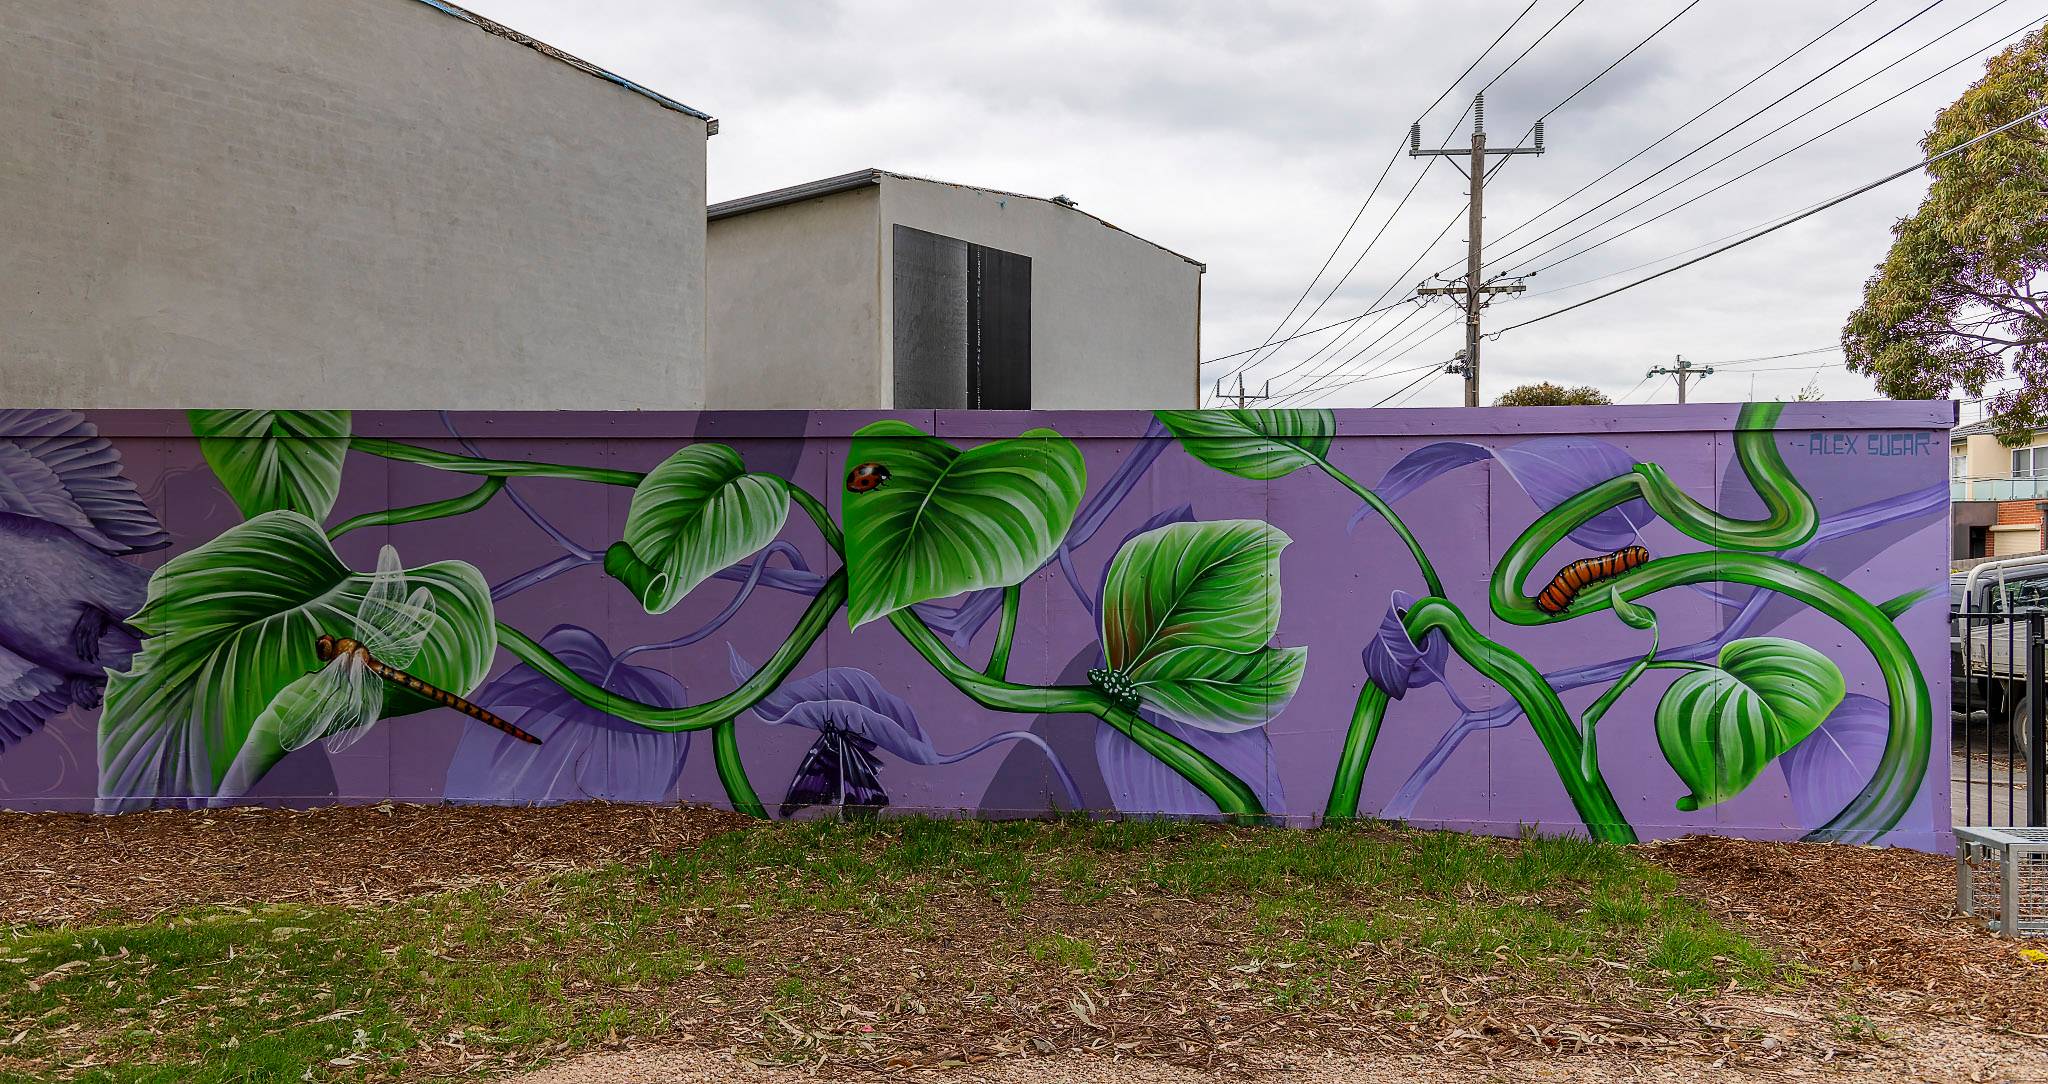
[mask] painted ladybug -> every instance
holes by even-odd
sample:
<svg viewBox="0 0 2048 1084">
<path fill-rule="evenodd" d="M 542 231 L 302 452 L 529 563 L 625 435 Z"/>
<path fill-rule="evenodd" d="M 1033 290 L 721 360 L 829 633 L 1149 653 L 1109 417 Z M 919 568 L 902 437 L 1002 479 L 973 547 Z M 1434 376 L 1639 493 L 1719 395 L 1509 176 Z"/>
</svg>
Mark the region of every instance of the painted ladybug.
<svg viewBox="0 0 2048 1084">
<path fill-rule="evenodd" d="M 890 471 L 884 466 L 876 461 L 858 465 L 848 475 L 846 484 L 849 491 L 861 493 L 877 489 L 887 483 L 890 477 Z"/>
</svg>

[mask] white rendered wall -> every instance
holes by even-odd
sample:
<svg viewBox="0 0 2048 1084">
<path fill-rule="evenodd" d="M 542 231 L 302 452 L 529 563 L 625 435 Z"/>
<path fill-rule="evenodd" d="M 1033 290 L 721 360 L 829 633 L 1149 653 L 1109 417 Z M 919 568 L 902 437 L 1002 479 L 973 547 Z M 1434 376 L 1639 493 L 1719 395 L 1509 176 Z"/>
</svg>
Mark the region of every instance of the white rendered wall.
<svg viewBox="0 0 2048 1084">
<path fill-rule="evenodd" d="M 0 5 L 0 297 L 0 402 L 12 407 L 311 406 L 369 408 L 695 408 L 704 404 L 704 213 L 706 123 L 411 0 L 11 0 Z"/>
</svg>

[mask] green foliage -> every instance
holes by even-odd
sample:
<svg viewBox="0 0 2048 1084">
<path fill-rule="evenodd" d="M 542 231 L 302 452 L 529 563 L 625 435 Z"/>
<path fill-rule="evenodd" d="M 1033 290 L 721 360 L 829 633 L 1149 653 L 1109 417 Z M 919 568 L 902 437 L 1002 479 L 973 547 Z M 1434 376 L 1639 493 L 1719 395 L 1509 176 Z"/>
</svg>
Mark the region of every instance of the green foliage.
<svg viewBox="0 0 2048 1084">
<path fill-rule="evenodd" d="M 1585 385 L 1568 387 L 1547 381 L 1518 385 L 1497 398 L 1493 405 L 1502 407 L 1535 406 L 1611 405 L 1611 400 L 1608 395 L 1596 387 Z"/>
<path fill-rule="evenodd" d="M 1881 392 L 1895 398 L 1940 398 L 1959 387 L 1974 397 L 2009 372 L 2022 384 L 1996 393 L 1991 406 L 2004 421 L 2001 436 L 2011 440 L 2048 423 L 2048 303 L 2042 272 L 2048 268 L 2048 123 L 2036 118 L 1929 167 L 1933 182 L 1917 211 L 1893 225 L 1895 240 L 1885 260 L 1865 285 L 1862 305 L 1849 316 L 1842 337 L 1850 369 L 1870 375 Z M 1988 61 L 1985 76 L 1939 114 L 1921 145 L 1931 157 L 2048 104 L 2048 27 L 2036 31 Z"/>
<path fill-rule="evenodd" d="M 373 578 L 345 568 L 315 522 L 293 511 L 260 514 L 157 569 L 150 581 L 146 603 L 131 622 L 148 635 L 128 672 L 111 674 L 99 727 L 102 794 L 144 805 L 156 797 L 207 797 L 251 784 L 282 756 L 273 703 L 303 695 L 321 664 L 315 644 L 320 634 L 353 635 L 355 615 Z M 496 650 L 495 624 L 487 584 L 472 565 L 450 560 L 407 570 L 407 592 L 425 586 L 434 600 L 436 623 L 410 672 L 459 695 L 469 692 L 485 678 Z M 386 693 L 386 718 L 432 708 L 432 701 L 393 688 Z"/>
<path fill-rule="evenodd" d="M 1842 700 L 1847 689 L 1840 671 L 1830 659 L 1804 644 L 1772 636 L 1732 640 L 1721 649 L 1717 667 L 1689 671 L 1668 689 L 1656 711 L 1655 724 L 1659 743 L 1668 762 L 1693 792 L 1676 803 L 1682 811 L 1712 806 L 1740 792 L 1772 761 L 1810 734 Z"/>
<path fill-rule="evenodd" d="M 1097 683 L 1123 691 L 1179 720 L 1209 729 L 1232 730 L 1261 725 L 1286 705 L 1300 683 L 1308 649 L 1267 647 L 1280 618 L 1279 558 L 1291 540 L 1282 530 L 1256 520 L 1173 523 L 1131 538 L 1112 560 L 1101 603 L 1101 633 L 1108 670 Z"/>
<path fill-rule="evenodd" d="M 350 436 L 350 411 L 190 410 L 188 418 L 202 454 L 245 518 L 276 510 L 292 510 L 319 522 L 325 520 L 337 497 Z"/>
<path fill-rule="evenodd" d="M 842 508 L 849 579 L 848 619 L 854 628 L 916 603 L 978 589 L 1018 584 L 1053 556 L 1070 525 L 1086 485 L 1085 466 L 1078 448 L 1056 431 L 1039 428 L 963 451 L 902 421 L 888 420 L 862 427 L 850 441 L 848 468 L 875 462 L 887 471 L 887 482 L 866 492 L 845 491 Z"/>
<path fill-rule="evenodd" d="M 1335 431 L 1335 416 L 1328 410 L 1274 410 L 1230 409 L 1185 411 L 1163 410 L 1156 413 L 1157 418 L 1173 432 L 1192 456 L 1213 467 L 1249 479 L 1275 479 L 1326 457 Z"/>
<path fill-rule="evenodd" d="M 648 613 L 665 613 L 711 575 L 759 550 L 779 535 L 789 512 L 787 485 L 777 477 L 748 473 L 738 453 L 722 444 L 695 444 L 677 451 L 648 474 L 634 490 L 621 540 L 606 553 L 605 570 L 630 588 Z"/>
</svg>

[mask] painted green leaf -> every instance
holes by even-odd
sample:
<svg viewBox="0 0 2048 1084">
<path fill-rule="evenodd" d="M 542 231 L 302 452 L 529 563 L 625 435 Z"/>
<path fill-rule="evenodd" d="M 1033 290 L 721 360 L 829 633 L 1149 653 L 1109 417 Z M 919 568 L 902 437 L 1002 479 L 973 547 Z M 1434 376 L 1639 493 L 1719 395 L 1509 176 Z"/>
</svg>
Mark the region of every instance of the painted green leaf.
<svg viewBox="0 0 2048 1084">
<path fill-rule="evenodd" d="M 1280 616 L 1279 557 L 1292 539 L 1277 527 L 1254 520 L 1175 522 L 1132 537 L 1111 561 L 1101 603 L 1101 635 L 1108 666 L 1132 676 L 1144 667 L 1187 648 L 1211 648 L 1242 654 L 1258 650 L 1275 634 Z"/>
<path fill-rule="evenodd" d="M 1847 689 L 1839 668 L 1821 652 L 1797 642 L 1773 636 L 1734 640 L 1722 647 L 1716 669 L 1688 672 L 1668 689 L 1655 712 L 1656 733 L 1666 759 L 1692 792 L 1677 803 L 1678 809 L 1690 811 L 1720 803 L 1747 787 L 1765 766 L 1810 734 L 1842 700 Z"/>
<path fill-rule="evenodd" d="M 1180 439 L 1187 452 L 1215 468 L 1249 479 L 1270 479 L 1280 477 L 1327 455 L 1335 429 L 1335 417 L 1329 410 L 1231 410 L 1159 411 L 1155 415 Z"/>
<path fill-rule="evenodd" d="M 1263 726 L 1289 702 L 1299 687 L 1305 668 L 1307 647 L 1264 647 L 1244 655 L 1215 648 L 1197 647 L 1180 650 L 1149 663 L 1127 677 L 1140 701 L 1180 721 L 1212 731 L 1229 732 Z"/>
<path fill-rule="evenodd" d="M 1087 482 L 1079 449 L 1058 433 L 1043 428 L 962 451 L 903 422 L 889 419 L 866 426 L 855 433 L 849 449 L 849 472 L 867 464 L 879 464 L 881 483 L 858 491 L 848 487 L 842 505 L 849 579 L 849 619 L 854 628 L 912 604 L 976 589 L 1016 585 L 1051 558 L 1070 525 Z"/>
<path fill-rule="evenodd" d="M 1306 650 L 1267 647 L 1280 618 L 1279 556 L 1291 540 L 1282 530 L 1256 520 L 1172 523 L 1131 538 L 1111 561 L 1101 604 L 1101 635 L 1108 671 L 1097 683 L 1123 696 L 1130 695 L 1184 722 L 1218 730 L 1261 725 L 1292 696 L 1300 681 Z"/>
<path fill-rule="evenodd" d="M 159 799 L 203 799 L 239 794 L 284 755 L 273 728 L 257 725 L 276 700 L 303 695 L 321 666 L 315 644 L 321 634 L 349 635 L 371 576 L 345 568 L 314 521 L 292 511 L 260 514 L 157 569 L 150 581 L 146 603 L 131 622 L 148 635 L 128 672 L 110 674 L 99 730 L 101 806 L 108 811 L 146 806 Z M 485 679 L 497 645 L 488 585 L 467 562 L 446 561 L 407 570 L 407 591 L 425 587 L 433 598 L 436 621 L 410 672 L 451 692 L 466 694 Z M 387 692 L 383 713 L 386 718 L 427 710 L 432 702 L 393 688 Z"/>
<path fill-rule="evenodd" d="M 187 415 L 203 456 L 246 519 L 275 510 L 291 510 L 324 522 L 338 495 L 350 430 L 349 411 L 190 410 Z"/>
<path fill-rule="evenodd" d="M 695 444 L 679 450 L 645 476 L 633 493 L 621 542 L 614 544 L 605 556 L 605 570 L 629 587 L 649 613 L 665 613 L 711 575 L 761 549 L 780 533 L 789 512 L 787 485 L 777 477 L 748 473 L 738 453 L 722 444 Z"/>
</svg>

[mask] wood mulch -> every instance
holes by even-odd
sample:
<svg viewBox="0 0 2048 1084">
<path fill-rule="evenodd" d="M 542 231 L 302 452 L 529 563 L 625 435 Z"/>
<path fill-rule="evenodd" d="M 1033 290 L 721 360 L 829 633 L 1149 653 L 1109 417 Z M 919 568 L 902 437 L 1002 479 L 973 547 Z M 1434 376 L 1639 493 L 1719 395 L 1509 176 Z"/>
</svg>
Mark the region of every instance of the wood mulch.
<svg viewBox="0 0 2048 1084">
<path fill-rule="evenodd" d="M 1918 1014 L 2033 1038 L 2048 1037 L 2048 941 L 1999 939 L 1957 911 L 1954 858 L 1902 850 L 1841 845 L 1779 844 L 1709 837 L 1694 837 L 1640 848 L 1645 857 L 1679 876 L 1686 891 L 1736 928 L 1815 969 L 1814 980 L 1876 1001 L 1875 1007 L 1896 1014 Z"/>
<path fill-rule="evenodd" d="M 1490 994 L 1483 977 L 1427 984 L 1430 1004 L 1289 1010 L 1273 1003 L 1260 978 L 1232 973 L 1240 955 L 1228 944 L 1243 919 L 1217 907 L 1118 900 L 1082 909 L 1046 899 L 1021 914 L 977 914 L 971 899 L 920 942 L 919 956 L 853 915 L 812 914 L 790 930 L 750 932 L 764 959 L 833 957 L 835 968 L 858 967 L 878 991 L 900 992 L 889 1005 L 823 1006 L 815 1019 L 763 1015 L 774 970 L 729 981 L 707 976 L 723 1005 L 663 1041 L 706 1049 L 743 1049 L 763 1041 L 762 1027 L 815 1035 L 822 1048 L 881 1008 L 897 1028 L 929 1029 L 915 1045 L 977 1062 L 1058 1051 L 1255 1069 L 1288 1048 L 1438 1052 L 1485 1061 L 1582 1053 L 1805 1072 L 1860 1062 L 1872 1067 L 1919 1028 L 1936 1026 L 2000 1049 L 1991 1079 L 2048 1079 L 2048 957 L 2029 958 L 2030 944 L 2001 941 L 1955 913 L 1952 859 L 1904 851 L 1696 838 L 1641 846 L 1639 854 L 1678 875 L 1686 891 L 1736 928 L 1810 969 L 1798 987 L 1766 994 L 1739 993 L 1642 1012 L 1638 996 L 1603 997 L 1605 985 L 1634 989 L 1632 975 L 1593 975 L 1570 1002 Z M 558 872 L 646 860 L 750 823 L 735 815 L 706 809 L 584 804 L 543 809 L 407 806 L 143 813 L 114 816 L 0 814 L 0 925 L 18 928 L 149 917 L 196 905 L 295 901 L 369 908 L 434 892 L 485 885 L 533 885 Z M 1041 921 L 1117 948 L 1142 976 L 1127 992 L 1076 981 L 1048 962 L 984 959 L 976 948 L 978 923 Z M 1843 1034 L 1844 1014 L 1872 1020 L 1873 1035 Z M 877 1059 L 872 1072 L 902 1071 Z"/>
<path fill-rule="evenodd" d="M 241 808 L 212 811 L 159 811 L 117 815 L 0 813 L 0 927 L 50 926 L 106 919 L 142 919 L 190 906 L 284 902 L 369 907 L 442 891 L 487 884 L 516 885 L 544 875 L 614 863 L 635 863 L 695 844 L 710 835 L 749 823 L 745 817 L 711 809 L 587 804 L 546 808 L 403 805 L 335 806 L 305 811 Z"/>
</svg>

